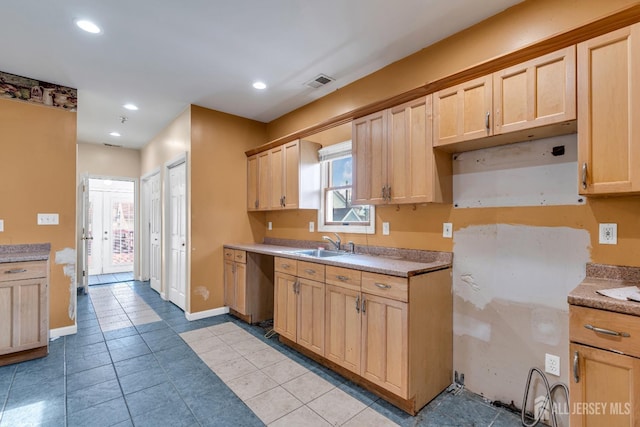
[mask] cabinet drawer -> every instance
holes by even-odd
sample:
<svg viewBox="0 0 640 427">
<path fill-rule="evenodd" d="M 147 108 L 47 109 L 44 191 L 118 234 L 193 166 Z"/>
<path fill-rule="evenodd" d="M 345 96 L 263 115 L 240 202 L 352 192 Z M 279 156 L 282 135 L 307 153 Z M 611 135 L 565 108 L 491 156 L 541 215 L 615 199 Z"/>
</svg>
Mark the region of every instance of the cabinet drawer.
<svg viewBox="0 0 640 427">
<path fill-rule="evenodd" d="M 571 305 L 570 310 L 570 341 L 576 342 L 608 350 L 612 350 L 640 358 L 640 317 Z M 614 336 L 616 332 L 627 336 Z M 601 329 L 595 332 L 591 327 Z"/>
<path fill-rule="evenodd" d="M 397 277 L 378 274 L 374 273 L 364 272 L 362 275 L 362 291 L 368 293 L 401 301 L 406 302 L 408 301 L 408 279 Z"/>
<path fill-rule="evenodd" d="M 241 263 L 246 263 L 246 252 L 242 250 L 234 250 L 234 261 Z"/>
<path fill-rule="evenodd" d="M 326 266 L 326 283 L 348 288 L 358 291 L 360 291 L 362 272 L 357 270 L 331 266 Z"/>
<path fill-rule="evenodd" d="M 279 257 L 275 257 L 274 266 L 275 271 L 280 272 L 287 273 L 293 275 L 297 275 L 297 261 L 295 260 L 284 258 Z"/>
<path fill-rule="evenodd" d="M 233 261 L 234 259 L 234 252 L 236 252 L 232 249 L 226 248 L 224 248 L 224 259 L 226 260 Z"/>
<path fill-rule="evenodd" d="M 325 281 L 325 266 L 320 264 L 302 261 L 298 261 L 297 272 L 298 277 L 305 278 L 316 281 L 323 282 Z"/>
<path fill-rule="evenodd" d="M 46 277 L 47 263 L 46 261 L 33 261 L 31 262 L 21 262 L 0 264 L 0 282 L 4 282 L 8 281 Z"/>
</svg>

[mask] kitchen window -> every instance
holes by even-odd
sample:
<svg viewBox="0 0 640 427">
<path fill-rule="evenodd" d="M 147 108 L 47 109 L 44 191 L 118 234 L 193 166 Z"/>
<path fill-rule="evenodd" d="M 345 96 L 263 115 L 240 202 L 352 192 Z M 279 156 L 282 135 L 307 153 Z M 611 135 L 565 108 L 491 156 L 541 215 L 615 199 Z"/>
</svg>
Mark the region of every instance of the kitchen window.
<svg viewBox="0 0 640 427">
<path fill-rule="evenodd" d="M 321 149 L 319 153 L 321 165 L 322 182 L 321 201 L 321 207 L 318 212 L 318 230 L 323 231 L 370 234 L 375 234 L 375 207 L 368 205 L 352 205 L 353 185 L 351 146 L 351 140 Z"/>
</svg>

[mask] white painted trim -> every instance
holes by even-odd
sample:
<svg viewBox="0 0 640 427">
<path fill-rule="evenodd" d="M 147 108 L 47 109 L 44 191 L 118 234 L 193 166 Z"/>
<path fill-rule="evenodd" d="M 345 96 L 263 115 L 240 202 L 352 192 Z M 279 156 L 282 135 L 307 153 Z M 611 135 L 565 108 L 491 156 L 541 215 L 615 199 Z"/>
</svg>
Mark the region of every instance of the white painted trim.
<svg viewBox="0 0 640 427">
<path fill-rule="evenodd" d="M 72 335 L 77 333 L 77 324 L 73 324 L 75 325 L 60 328 L 52 329 L 50 329 L 49 334 L 50 339 L 56 338 L 68 335 Z"/>
<path fill-rule="evenodd" d="M 161 298 L 166 301 L 167 299 L 168 301 L 168 298 L 165 292 L 161 292 L 160 295 Z"/>
<path fill-rule="evenodd" d="M 185 316 L 187 320 L 192 321 L 198 320 L 202 319 L 221 315 L 229 313 L 229 308 L 225 306 L 226 307 L 221 307 L 217 308 L 194 313 L 185 312 Z"/>
</svg>

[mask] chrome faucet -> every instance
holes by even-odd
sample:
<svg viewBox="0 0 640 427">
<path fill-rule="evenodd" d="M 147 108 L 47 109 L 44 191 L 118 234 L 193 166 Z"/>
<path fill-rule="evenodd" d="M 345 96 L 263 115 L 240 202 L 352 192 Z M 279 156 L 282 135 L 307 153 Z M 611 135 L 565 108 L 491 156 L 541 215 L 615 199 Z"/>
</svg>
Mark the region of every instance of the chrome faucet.
<svg viewBox="0 0 640 427">
<path fill-rule="evenodd" d="M 328 241 L 334 246 L 337 251 L 341 250 L 341 240 L 340 236 L 336 233 L 332 233 L 336 236 L 336 241 L 327 236 L 323 236 L 323 239 Z"/>
</svg>

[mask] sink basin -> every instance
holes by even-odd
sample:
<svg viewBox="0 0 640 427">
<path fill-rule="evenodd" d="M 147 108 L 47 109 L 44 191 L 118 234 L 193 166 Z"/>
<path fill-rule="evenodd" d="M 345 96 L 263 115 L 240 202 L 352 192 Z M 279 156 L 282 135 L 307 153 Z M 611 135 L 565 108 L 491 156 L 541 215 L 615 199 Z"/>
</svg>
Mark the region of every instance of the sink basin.
<svg viewBox="0 0 640 427">
<path fill-rule="evenodd" d="M 344 255 L 348 253 L 344 251 L 325 250 L 313 249 L 305 250 L 291 251 L 292 254 L 309 256 L 319 258 L 324 258 Z"/>
</svg>

